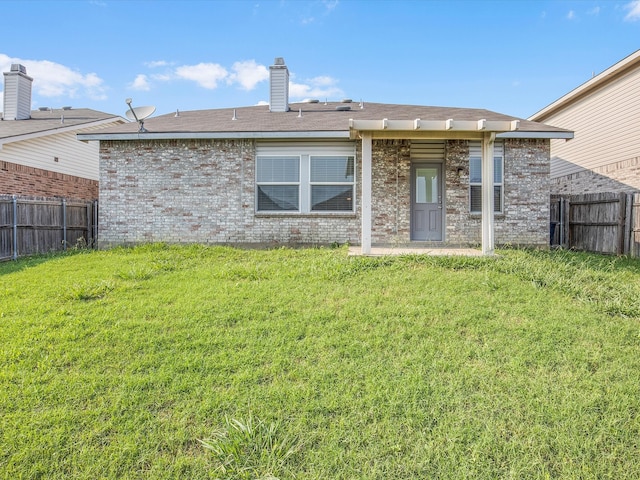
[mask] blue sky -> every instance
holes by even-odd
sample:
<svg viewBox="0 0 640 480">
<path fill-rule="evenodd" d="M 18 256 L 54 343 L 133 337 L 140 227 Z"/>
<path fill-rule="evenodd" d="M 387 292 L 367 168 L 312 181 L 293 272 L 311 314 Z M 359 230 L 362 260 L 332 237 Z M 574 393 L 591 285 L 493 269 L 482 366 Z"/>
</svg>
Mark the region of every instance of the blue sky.
<svg viewBox="0 0 640 480">
<path fill-rule="evenodd" d="M 11 63 L 22 63 L 34 79 L 32 108 L 86 107 L 123 116 L 127 108 L 125 98 L 133 98 L 133 106 L 155 105 L 157 115 L 175 111 L 246 106 L 268 101 L 268 68 L 276 57 L 283 57 L 291 73 L 291 102 L 311 98 L 333 101 L 350 98 L 355 101 L 482 108 L 525 118 L 640 48 L 640 0 L 618 0 L 388 1 L 341 0 L 165 1 L 85 0 L 59 1 L 2 1 L 3 30 L 0 45 L 0 69 L 8 71 Z"/>
</svg>

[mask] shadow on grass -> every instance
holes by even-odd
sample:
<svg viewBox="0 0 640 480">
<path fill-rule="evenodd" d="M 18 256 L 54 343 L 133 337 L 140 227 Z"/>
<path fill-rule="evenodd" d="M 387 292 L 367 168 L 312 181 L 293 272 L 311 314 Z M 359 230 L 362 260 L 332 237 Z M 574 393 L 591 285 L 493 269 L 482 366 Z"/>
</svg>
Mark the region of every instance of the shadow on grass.
<svg viewBox="0 0 640 480">
<path fill-rule="evenodd" d="M 0 262 L 0 276 L 25 270 L 41 265 L 48 262 L 72 256 L 86 254 L 91 252 L 94 250 L 84 249 L 72 249 L 67 251 L 60 251 L 41 254 L 37 254 L 21 257 L 16 260 L 8 259 Z"/>
</svg>

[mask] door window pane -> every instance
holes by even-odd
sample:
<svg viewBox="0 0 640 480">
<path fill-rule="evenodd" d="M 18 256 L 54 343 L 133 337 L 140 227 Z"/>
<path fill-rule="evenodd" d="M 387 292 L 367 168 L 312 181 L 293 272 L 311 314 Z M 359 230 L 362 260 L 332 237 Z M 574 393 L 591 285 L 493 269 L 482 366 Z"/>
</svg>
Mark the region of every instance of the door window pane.
<svg viewBox="0 0 640 480">
<path fill-rule="evenodd" d="M 417 168 L 416 171 L 415 200 L 416 203 L 437 203 L 439 194 L 438 189 L 438 168 Z"/>
</svg>

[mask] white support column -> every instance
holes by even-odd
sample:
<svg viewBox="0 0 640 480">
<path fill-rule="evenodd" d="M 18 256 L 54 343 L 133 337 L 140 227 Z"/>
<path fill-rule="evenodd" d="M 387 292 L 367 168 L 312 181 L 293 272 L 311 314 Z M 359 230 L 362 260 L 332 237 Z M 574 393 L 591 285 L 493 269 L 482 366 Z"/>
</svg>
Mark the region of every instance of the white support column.
<svg viewBox="0 0 640 480">
<path fill-rule="evenodd" d="M 362 224 L 361 241 L 361 254 L 371 254 L 372 222 L 372 138 L 370 133 L 362 133 L 362 169 L 361 220 Z"/>
<path fill-rule="evenodd" d="M 494 254 L 494 150 L 495 132 L 485 133 L 482 142 L 482 187 L 482 253 L 489 256 Z"/>
</svg>

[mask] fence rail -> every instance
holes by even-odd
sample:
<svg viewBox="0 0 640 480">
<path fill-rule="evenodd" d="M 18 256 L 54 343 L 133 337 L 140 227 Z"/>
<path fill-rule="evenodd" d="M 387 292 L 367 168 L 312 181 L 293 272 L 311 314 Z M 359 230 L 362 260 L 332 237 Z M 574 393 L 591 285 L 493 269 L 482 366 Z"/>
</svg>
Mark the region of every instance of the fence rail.
<svg viewBox="0 0 640 480">
<path fill-rule="evenodd" d="M 97 230 L 97 201 L 90 202 L 69 199 L 53 198 L 6 196 L 0 196 L 0 260 L 16 259 L 20 256 L 63 250 L 81 243 L 90 246 L 94 246 L 96 242 Z"/>
<path fill-rule="evenodd" d="M 636 256 L 640 256 L 640 194 L 628 193 L 599 193 L 569 196 L 552 195 L 550 207 L 551 235 L 551 245 L 592 252 Z"/>
</svg>

